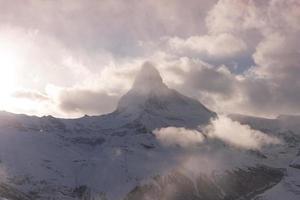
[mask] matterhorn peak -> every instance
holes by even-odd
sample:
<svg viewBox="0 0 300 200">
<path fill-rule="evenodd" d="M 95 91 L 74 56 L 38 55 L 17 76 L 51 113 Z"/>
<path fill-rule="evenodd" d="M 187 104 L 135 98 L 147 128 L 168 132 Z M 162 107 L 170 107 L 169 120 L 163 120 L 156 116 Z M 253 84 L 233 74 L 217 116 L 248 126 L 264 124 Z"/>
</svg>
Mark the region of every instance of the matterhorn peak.
<svg viewBox="0 0 300 200">
<path fill-rule="evenodd" d="M 142 66 L 140 71 L 138 73 L 132 87 L 133 90 L 138 90 L 146 92 L 146 91 L 153 90 L 160 88 L 165 87 L 164 83 L 158 70 L 154 67 L 152 63 L 148 62 L 145 62 Z"/>
<path fill-rule="evenodd" d="M 132 87 L 120 100 L 118 106 L 117 110 L 122 110 L 126 109 L 127 110 L 132 108 L 134 109 L 139 108 L 146 103 L 148 99 L 153 97 L 162 98 L 170 93 L 172 91 L 164 84 L 159 72 L 153 65 L 153 64 L 149 62 L 145 62 L 141 67 L 140 71 L 137 74 Z"/>
<path fill-rule="evenodd" d="M 207 124 L 211 118 L 216 114 L 209 110 L 198 101 L 185 96 L 165 85 L 157 69 L 150 63 L 146 62 L 142 66 L 140 71 L 137 75 L 132 88 L 123 96 L 121 98 L 115 113 L 127 119 L 130 115 L 133 121 L 137 119 L 143 124 L 151 130 L 161 127 L 170 126 L 192 127 L 196 127 L 200 124 Z"/>
</svg>

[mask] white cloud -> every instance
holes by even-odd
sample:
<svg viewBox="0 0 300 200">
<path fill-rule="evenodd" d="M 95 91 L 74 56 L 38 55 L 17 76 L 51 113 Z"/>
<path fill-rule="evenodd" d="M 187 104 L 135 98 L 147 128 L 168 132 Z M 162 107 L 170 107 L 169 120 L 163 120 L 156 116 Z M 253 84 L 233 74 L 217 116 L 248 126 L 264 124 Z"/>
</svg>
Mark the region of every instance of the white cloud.
<svg viewBox="0 0 300 200">
<path fill-rule="evenodd" d="M 241 31 L 262 26 L 265 23 L 262 18 L 258 17 L 259 11 L 258 13 L 257 6 L 263 8 L 265 7 L 264 3 L 268 5 L 268 2 L 251 1 L 229 0 L 219 0 L 214 6 L 208 13 L 206 17 L 206 25 L 208 28 L 208 32 L 212 34 L 229 33 L 241 33 Z"/>
<path fill-rule="evenodd" d="M 45 101 L 49 100 L 49 97 L 45 94 L 38 92 L 40 91 L 26 90 L 19 90 L 15 92 L 11 95 L 16 98 L 18 98 L 29 99 L 35 101 Z"/>
<path fill-rule="evenodd" d="M 86 89 L 74 88 L 72 89 L 64 89 L 60 91 L 58 99 L 59 108 L 63 111 L 69 113 L 74 113 L 79 115 L 86 114 L 92 115 L 96 115 L 100 113 L 108 113 L 114 111 L 116 105 L 118 100 L 118 96 L 114 95 L 111 95 L 103 91 L 92 90 Z"/>
<path fill-rule="evenodd" d="M 275 144 L 281 144 L 280 140 L 276 137 L 270 136 L 260 131 L 252 129 L 247 125 L 243 125 L 236 121 L 234 121 L 227 117 L 222 115 L 215 119 L 212 119 L 211 123 L 205 127 L 202 128 L 203 132 L 196 130 L 192 130 L 183 128 L 173 127 L 162 128 L 154 131 L 154 133 L 159 141 L 164 145 L 169 146 L 177 145 L 182 147 L 191 148 L 204 142 L 206 136 L 207 137 L 213 139 L 218 139 L 232 146 L 239 148 L 248 149 L 252 149 L 256 150 L 268 145 Z"/>
<path fill-rule="evenodd" d="M 176 37 L 174 38 L 170 38 L 168 43 L 173 50 L 181 52 L 194 52 L 196 53 L 214 57 L 229 57 L 234 56 L 241 53 L 247 49 L 245 42 L 241 39 L 236 37 L 231 34 L 225 33 L 214 35 L 204 35 L 194 36 L 184 39 Z"/>
<path fill-rule="evenodd" d="M 245 114 L 267 116 L 275 116 L 281 113 L 290 114 L 299 114 L 300 88 L 299 76 L 300 72 L 300 60 L 299 41 L 298 37 L 300 33 L 299 23 L 300 15 L 300 4 L 292 0 L 285 1 L 271 0 L 262 2 L 258 1 L 220 0 L 207 15 L 206 22 L 209 35 L 228 34 L 233 34 L 235 37 L 244 41 L 252 52 L 254 63 L 251 68 L 243 74 L 237 75 L 231 72 L 226 74 L 217 73 L 218 67 L 210 69 L 220 76 L 211 79 L 204 75 L 206 70 L 193 70 L 192 76 L 186 76 L 187 84 L 183 86 L 185 92 L 191 86 L 190 83 L 201 83 L 200 79 L 206 80 L 205 86 L 209 85 L 213 86 L 217 83 L 222 82 L 218 88 L 210 87 L 203 91 L 203 86 L 194 84 L 194 90 L 189 92 L 196 94 L 199 92 L 196 96 L 210 107 L 222 112 L 237 112 Z M 234 90 L 227 90 L 230 88 L 234 88 Z"/>
<path fill-rule="evenodd" d="M 280 143 L 279 139 L 268 135 L 257 130 L 252 129 L 247 125 L 243 125 L 236 121 L 231 120 L 230 118 L 221 115 L 211 121 L 211 125 L 206 126 L 206 131 L 209 137 L 213 138 L 217 138 L 231 145 L 238 147 L 249 149 L 259 149 L 265 145 L 274 144 L 278 144 Z"/>
</svg>

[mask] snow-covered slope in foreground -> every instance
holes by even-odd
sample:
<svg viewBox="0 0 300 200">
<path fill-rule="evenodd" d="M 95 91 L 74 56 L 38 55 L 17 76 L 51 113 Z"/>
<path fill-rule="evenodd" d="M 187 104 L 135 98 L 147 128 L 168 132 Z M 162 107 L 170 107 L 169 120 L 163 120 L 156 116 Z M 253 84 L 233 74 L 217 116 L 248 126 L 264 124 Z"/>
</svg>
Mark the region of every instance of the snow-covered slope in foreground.
<svg viewBox="0 0 300 200">
<path fill-rule="evenodd" d="M 77 119 L 59 119 L 49 116 L 40 118 L 31 116 L 13 114 L 4 112 L 0 113 L 0 198 L 15 200 L 44 199 L 72 200 L 76 199 L 93 200 L 109 199 L 113 200 L 126 199 L 130 200 L 163 199 L 169 200 L 186 199 L 204 200 L 227 199 L 249 199 L 253 198 L 286 179 L 287 169 L 290 163 L 296 156 L 300 139 L 294 125 L 292 130 L 288 129 L 290 125 L 277 127 L 277 124 L 258 119 L 253 124 L 251 120 L 234 119 L 252 126 L 280 139 L 283 143 L 265 146 L 259 149 L 243 148 L 231 145 L 217 137 L 210 137 L 204 132 L 210 120 L 216 119 L 217 115 L 209 110 L 199 102 L 168 88 L 164 83 L 156 69 L 146 63 L 138 75 L 131 90 L 122 97 L 116 110 L 112 113 L 101 116 L 85 117 Z M 167 130 L 175 130 L 179 126 L 183 137 L 187 134 L 201 134 L 202 142 L 181 146 L 176 144 L 167 146 L 163 145 L 154 133 L 164 127 L 174 127 Z M 228 135 L 233 134 L 228 130 Z M 265 193 L 264 198 L 269 195 Z"/>
</svg>

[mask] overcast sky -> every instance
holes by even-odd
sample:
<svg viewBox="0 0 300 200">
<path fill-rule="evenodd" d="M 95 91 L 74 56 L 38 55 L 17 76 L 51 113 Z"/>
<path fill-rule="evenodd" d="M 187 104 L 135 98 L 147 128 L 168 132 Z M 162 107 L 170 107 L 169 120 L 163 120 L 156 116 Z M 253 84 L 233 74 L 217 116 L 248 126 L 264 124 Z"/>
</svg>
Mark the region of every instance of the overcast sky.
<svg viewBox="0 0 300 200">
<path fill-rule="evenodd" d="M 52 115 L 60 117 L 77 117 L 86 114 L 90 115 L 108 113 L 114 109 L 118 100 L 130 87 L 136 73 L 144 62 L 149 61 L 158 68 L 166 84 L 189 96 L 196 98 L 212 110 L 222 113 L 238 113 L 270 117 L 282 114 L 300 114 L 300 1 L 296 0 L 179 0 L 129 0 L 125 1 L 107 0 L 98 1 L 70 0 L 0 0 L 0 109 L 18 113 L 40 115 Z"/>
</svg>

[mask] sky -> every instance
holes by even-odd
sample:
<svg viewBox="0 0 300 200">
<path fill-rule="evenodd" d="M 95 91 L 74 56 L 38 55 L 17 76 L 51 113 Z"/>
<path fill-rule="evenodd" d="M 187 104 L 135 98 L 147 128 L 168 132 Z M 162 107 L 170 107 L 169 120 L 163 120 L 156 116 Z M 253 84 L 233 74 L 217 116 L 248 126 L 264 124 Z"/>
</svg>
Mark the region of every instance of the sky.
<svg viewBox="0 0 300 200">
<path fill-rule="evenodd" d="M 129 90 L 136 74 L 144 62 L 151 62 L 160 72 L 166 84 L 186 95 L 197 99 L 211 109 L 219 113 L 238 113 L 266 117 L 275 117 L 281 114 L 300 115 L 300 39 L 300 1 L 296 0 L 166 0 L 129 0 L 125 1 L 105 0 L 100 1 L 94 0 L 87 1 L 79 0 L 0 0 L 0 110 L 39 116 L 48 115 L 70 118 L 79 117 L 85 114 L 94 115 L 108 113 L 114 110 L 119 98 Z"/>
</svg>

